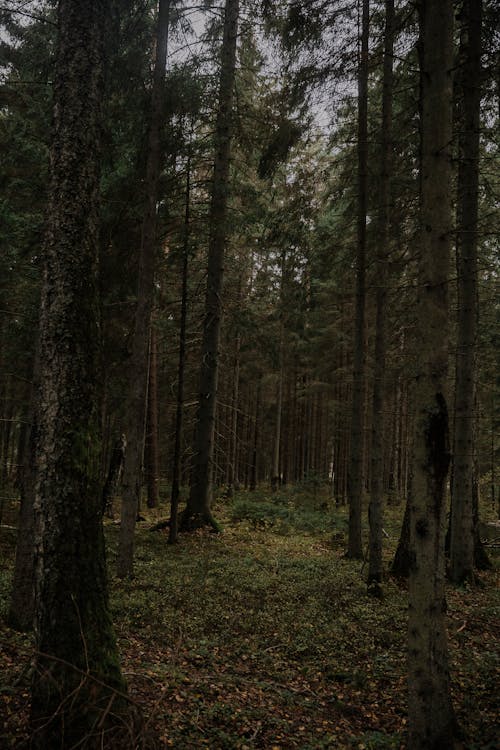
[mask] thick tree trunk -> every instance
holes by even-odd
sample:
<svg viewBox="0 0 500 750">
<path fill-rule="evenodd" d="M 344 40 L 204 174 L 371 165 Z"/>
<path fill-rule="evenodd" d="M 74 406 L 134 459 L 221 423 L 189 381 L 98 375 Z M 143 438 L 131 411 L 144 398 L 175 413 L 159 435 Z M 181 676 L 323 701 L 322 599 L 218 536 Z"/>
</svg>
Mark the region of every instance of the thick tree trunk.
<svg viewBox="0 0 500 750">
<path fill-rule="evenodd" d="M 32 689 L 33 748 L 77 747 L 86 743 L 86 747 L 107 747 L 107 740 L 120 743 L 118 733 L 126 707 L 125 684 L 121 675 L 116 644 L 109 613 L 99 476 L 100 466 L 100 430 L 98 368 L 100 336 L 97 294 L 99 153 L 103 88 L 104 37 L 107 3 L 102 0 L 61 0 L 58 7 L 59 35 L 54 94 L 54 136 L 51 165 L 51 186 L 41 309 L 40 360 L 40 393 L 37 417 L 35 523 L 35 662 Z"/>
<path fill-rule="evenodd" d="M 123 578 L 133 573 L 134 533 L 141 492 L 148 374 L 149 336 L 153 300 L 156 253 L 157 199 L 161 160 L 161 136 L 169 18 L 169 0 L 159 0 L 157 30 L 156 55 L 152 90 L 145 188 L 145 207 L 142 228 L 139 258 L 137 301 L 131 348 L 131 356 L 128 368 L 128 389 L 126 423 L 127 452 L 124 469 L 119 549 L 117 568 L 118 575 Z"/>
<path fill-rule="evenodd" d="M 378 236 L 376 310 L 376 331 L 374 365 L 374 382 L 372 412 L 371 479 L 371 491 L 369 511 L 369 524 L 370 528 L 369 551 L 368 592 L 378 596 L 382 593 L 381 586 L 383 575 L 382 546 L 383 512 L 384 446 L 385 433 L 384 398 L 386 353 L 387 343 L 386 325 L 387 267 L 388 263 L 389 219 L 391 193 L 392 110 L 393 72 L 394 20 L 394 0 L 385 0 L 385 37 L 383 77 L 381 143 L 381 164 L 379 193 L 380 199 Z"/>
<path fill-rule="evenodd" d="M 419 369 L 416 379 L 415 400 L 416 416 L 414 434 L 410 518 L 410 554 L 408 656 L 409 680 L 409 750 L 444 750 L 453 748 L 456 728 L 450 693 L 447 643 L 444 617 L 445 605 L 444 525 L 446 512 L 445 497 L 450 456 L 448 440 L 448 418 L 446 398 L 448 350 L 448 309 L 447 292 L 452 221 L 450 188 L 451 174 L 453 30 L 453 0 L 421 0 L 421 194 L 418 297 L 417 304 L 418 359 Z"/>
<path fill-rule="evenodd" d="M 475 396 L 477 375 L 476 358 L 477 318 L 477 235 L 480 105 L 482 0 L 463 0 L 461 17 L 462 25 L 460 45 L 458 82 L 459 110 L 459 136 L 457 264 L 458 288 L 458 317 L 456 359 L 456 385 L 455 400 L 450 557 L 450 578 L 455 583 L 474 580 L 474 520 L 473 515 L 475 431 Z"/>
<path fill-rule="evenodd" d="M 364 482 L 363 470 L 364 458 L 365 364 L 365 276 L 366 252 L 367 177 L 368 69 L 369 5 L 369 0 L 362 0 L 361 52 L 358 75 L 358 206 L 357 233 L 356 280 L 356 298 L 353 379 L 353 393 L 351 423 L 350 455 L 348 474 L 349 529 L 347 557 L 353 559 L 361 559 L 363 555 L 362 542 L 362 506 Z"/>
<path fill-rule="evenodd" d="M 188 503 L 182 517 L 181 527 L 187 529 L 201 525 L 208 524 L 219 531 L 210 509 L 212 494 L 214 447 L 214 434 L 218 381 L 220 333 L 222 314 L 223 277 L 225 248 L 227 236 L 227 213 L 232 117 L 233 90 L 235 77 L 239 0 L 226 0 L 221 62 L 218 112 L 215 136 L 216 150 L 209 221 L 210 227 L 207 284 L 200 373 L 200 391 L 194 441 L 194 462 Z"/>
</svg>

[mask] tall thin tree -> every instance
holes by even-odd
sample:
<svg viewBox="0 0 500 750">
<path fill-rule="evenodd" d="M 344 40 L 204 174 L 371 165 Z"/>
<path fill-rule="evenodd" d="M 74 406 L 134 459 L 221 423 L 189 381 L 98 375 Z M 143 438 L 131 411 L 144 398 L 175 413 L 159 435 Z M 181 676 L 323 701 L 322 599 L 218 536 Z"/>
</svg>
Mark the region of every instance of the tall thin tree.
<svg viewBox="0 0 500 750">
<path fill-rule="evenodd" d="M 186 338 L 188 299 L 188 277 L 190 233 L 191 169 L 191 150 L 189 146 L 186 168 L 186 178 L 184 216 L 184 231 L 182 253 L 181 311 L 179 337 L 178 378 L 174 449 L 172 467 L 172 479 L 170 513 L 170 525 L 168 541 L 171 545 L 177 541 L 178 531 L 178 512 L 180 489 L 181 448 L 182 444 L 183 426 L 184 395 L 186 355 Z"/>
<path fill-rule="evenodd" d="M 239 15 L 239 0 L 226 0 L 225 7 L 217 119 L 215 133 L 215 158 L 209 219 L 209 237 L 207 283 L 201 357 L 199 399 L 194 441 L 194 453 L 190 492 L 187 505 L 182 517 L 182 528 L 189 528 L 199 525 L 209 524 L 218 530 L 218 526 L 212 515 L 211 510 L 215 423 L 217 396 L 221 321 L 225 248 L 227 236 L 227 215 L 232 118 L 233 91 L 235 76 L 238 21 Z"/>
<path fill-rule="evenodd" d="M 371 490 L 369 512 L 370 539 L 369 550 L 368 592 L 380 596 L 383 573 L 382 550 L 384 434 L 384 398 L 386 351 L 387 347 L 386 298 L 387 298 L 389 223 L 391 195 L 392 116 L 394 26 L 394 0 L 385 0 L 385 21 L 381 134 L 381 161 L 379 187 L 379 219 L 377 237 L 377 255 L 376 326 L 374 366 L 374 383 L 372 409 L 371 482 Z"/>
<path fill-rule="evenodd" d="M 131 347 L 131 355 L 128 370 L 128 390 L 126 420 L 127 449 L 123 474 L 123 486 L 118 564 L 118 576 L 123 577 L 133 574 L 134 533 L 142 483 L 142 466 L 144 443 L 148 377 L 149 345 L 157 246 L 156 242 L 158 187 L 161 164 L 161 139 L 163 104 L 164 98 L 170 0 L 159 0 L 158 9 L 156 51 L 152 89 L 145 185 L 145 206 L 142 226 L 138 274 L 137 298 Z"/>
<path fill-rule="evenodd" d="M 458 83 L 459 109 L 459 165 L 458 169 L 457 238 L 458 316 L 456 356 L 456 386 L 455 399 L 450 558 L 450 579 L 456 583 L 474 580 L 474 520 L 473 515 L 475 472 L 475 408 L 477 373 L 476 350 L 478 307 L 477 302 L 477 236 L 480 115 L 481 87 L 481 46 L 482 0 L 463 0 L 460 17 L 461 25 Z"/>
<path fill-rule="evenodd" d="M 358 133 L 357 138 L 358 172 L 356 282 L 355 327 L 353 365 L 353 379 L 350 452 L 348 476 L 349 526 L 347 557 L 352 558 L 361 558 L 363 553 L 362 546 L 362 503 L 364 483 L 364 468 L 365 366 L 365 303 L 367 188 L 368 128 L 368 53 L 369 31 L 369 0 L 362 0 L 361 46 L 358 70 Z"/>
</svg>

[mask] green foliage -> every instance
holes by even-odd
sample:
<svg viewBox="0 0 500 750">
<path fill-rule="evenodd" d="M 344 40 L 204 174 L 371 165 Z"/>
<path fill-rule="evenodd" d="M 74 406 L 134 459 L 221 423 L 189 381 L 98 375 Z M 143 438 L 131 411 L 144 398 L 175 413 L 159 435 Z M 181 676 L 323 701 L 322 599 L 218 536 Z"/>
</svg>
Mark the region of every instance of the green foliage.
<svg viewBox="0 0 500 750">
<path fill-rule="evenodd" d="M 357 750 L 400 747 L 404 740 L 407 592 L 388 580 L 384 585 L 386 595 L 383 602 L 368 597 L 359 564 L 345 559 L 343 544 L 331 545 L 331 530 L 300 531 L 296 526 L 282 534 L 280 510 L 293 518 L 304 511 L 321 517 L 318 499 L 303 488 L 268 494 L 259 489 L 252 498 L 239 493 L 233 507 L 219 503 L 214 510 L 224 523 L 224 533 L 218 536 L 202 531 L 180 537 L 179 545 L 167 546 L 165 533 L 137 531 L 136 577 L 132 580 L 112 579 L 111 606 L 123 666 L 133 698 L 138 698 L 162 746 L 250 749 L 264 747 Z M 498 617 L 498 596 L 494 590 L 494 573 L 484 574 L 484 587 L 473 591 L 448 590 L 448 625 L 459 720 L 471 740 L 463 745 L 467 750 L 494 747 L 492 725 L 496 693 L 495 625 Z M 0 697 L 7 720 L 5 734 L 0 736 L 6 747 L 12 746 L 9 728 L 16 727 L 16 739 L 24 736 L 27 715 L 25 667 L 30 664 L 30 640 L 3 625 L 13 560 L 14 534 L 2 530 L 2 566 L 0 570 L 0 634 L 2 638 Z M 254 529 L 252 521 L 230 521 L 235 505 L 245 503 L 262 507 L 264 520 L 275 509 L 278 521 Z M 386 561 L 391 559 L 403 508 L 388 509 Z M 106 527 L 110 570 L 114 570 L 119 529 L 112 523 Z M 346 522 L 346 513 L 342 509 L 329 515 L 341 529 Z"/>
<path fill-rule="evenodd" d="M 270 528 L 281 534 L 289 534 L 295 531 L 314 533 L 337 531 L 343 532 L 346 528 L 344 518 L 328 509 L 328 500 L 309 491 L 306 483 L 306 487 L 299 485 L 287 491 L 283 490 L 271 495 L 260 492 L 238 494 L 233 503 L 231 510 L 232 519 L 239 522 L 246 521 L 255 529 L 266 529 Z"/>
</svg>

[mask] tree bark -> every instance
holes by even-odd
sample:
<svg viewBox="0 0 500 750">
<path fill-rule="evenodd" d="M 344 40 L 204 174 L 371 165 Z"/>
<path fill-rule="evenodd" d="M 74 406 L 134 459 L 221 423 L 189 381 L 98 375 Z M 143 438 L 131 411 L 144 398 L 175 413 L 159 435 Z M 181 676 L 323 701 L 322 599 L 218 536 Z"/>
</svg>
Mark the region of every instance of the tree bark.
<svg viewBox="0 0 500 750">
<path fill-rule="evenodd" d="M 170 511 L 170 525 L 168 541 L 170 545 L 176 543 L 178 534 L 178 512 L 180 488 L 180 469 L 183 426 L 184 392 L 186 353 L 186 338 L 188 291 L 189 248 L 190 230 L 190 194 L 191 164 L 190 153 L 188 153 L 186 169 L 186 179 L 184 217 L 184 236 L 183 241 L 182 264 L 181 312 L 179 338 L 178 377 L 174 448 L 172 471 L 172 481 Z"/>
<path fill-rule="evenodd" d="M 188 529 L 209 523 L 215 530 L 220 530 L 210 510 L 212 497 L 215 419 L 218 381 L 220 333 L 222 314 L 222 301 L 225 247 L 227 236 L 227 212 L 232 121 L 233 90 L 235 75 L 239 0 L 226 0 L 221 62 L 218 111 L 215 135 L 215 159 L 209 221 L 210 226 L 207 281 L 200 375 L 200 391 L 194 441 L 194 461 L 188 503 L 182 517 L 181 528 Z"/>
<path fill-rule="evenodd" d="M 458 317 L 456 359 L 456 384 L 455 399 L 450 558 L 450 579 L 457 584 L 474 580 L 474 527 L 473 508 L 475 459 L 475 412 L 477 371 L 476 360 L 477 322 L 478 315 L 477 298 L 477 235 L 480 105 L 482 0 L 465 0 L 462 4 L 458 84 L 459 108 L 459 165 L 458 170 L 457 241 Z"/>
<path fill-rule="evenodd" d="M 450 189 L 451 177 L 453 30 L 453 0 L 422 0 L 420 7 L 421 125 L 421 191 L 417 320 L 419 369 L 416 378 L 415 401 L 416 418 L 415 423 L 411 488 L 408 658 L 409 678 L 409 750 L 445 750 L 454 746 L 456 725 L 450 694 L 447 642 L 444 617 L 445 605 L 444 534 L 446 485 L 450 458 L 446 396 L 448 349 L 448 307 L 447 292 L 452 221 Z"/>
<path fill-rule="evenodd" d="M 156 53 L 152 91 L 145 187 L 146 194 L 139 257 L 137 300 L 128 372 L 129 376 L 125 432 L 127 441 L 127 453 L 124 466 L 120 534 L 117 570 L 119 577 L 131 576 L 133 572 L 134 533 L 141 492 L 147 389 L 149 336 L 153 299 L 156 252 L 157 201 L 161 159 L 161 136 L 169 18 L 169 0 L 159 0 L 158 11 Z"/>
<path fill-rule="evenodd" d="M 381 136 L 381 164 L 379 190 L 380 201 L 378 235 L 376 309 L 376 329 L 374 363 L 374 382 L 372 410 L 371 479 L 371 487 L 369 513 L 369 525 L 370 529 L 369 548 L 368 592 L 377 596 L 382 594 L 381 586 L 383 575 L 382 546 L 383 512 L 384 448 L 385 431 L 384 398 L 387 338 L 386 327 L 387 267 L 388 263 L 389 219 L 391 195 L 392 109 L 393 77 L 394 17 L 394 0 L 385 0 L 385 26 Z"/>
<path fill-rule="evenodd" d="M 239 488 L 238 455 L 238 427 L 239 405 L 240 366 L 241 335 L 238 330 L 235 340 L 235 346 L 233 376 L 232 394 L 231 401 L 232 406 L 231 411 L 231 432 L 229 444 L 230 446 L 230 452 L 228 464 L 228 477 L 227 496 L 232 497 Z M 238 298 L 241 302 L 241 278 L 240 280 Z"/>
<path fill-rule="evenodd" d="M 366 252 L 367 177 L 368 69 L 369 7 L 369 0 L 362 0 L 362 16 L 361 51 L 358 74 L 358 204 L 356 274 L 356 301 L 353 374 L 353 393 L 351 423 L 350 455 L 348 474 L 349 527 L 347 558 L 361 559 L 363 555 L 362 542 L 362 503 L 364 482 L 363 477 L 364 449 L 365 371 L 365 276 Z"/>
<path fill-rule="evenodd" d="M 147 426 L 145 440 L 145 466 L 147 489 L 147 508 L 157 508 L 159 504 L 159 468 L 158 445 L 158 386 L 157 339 L 156 330 L 152 322 L 150 332 L 149 369 L 147 397 Z"/>
<path fill-rule="evenodd" d="M 103 89 L 104 36 L 108 4 L 102 0 L 60 0 L 58 8 L 58 45 L 54 94 L 54 134 L 51 155 L 51 184 L 41 308 L 40 343 L 40 393 L 37 417 L 35 517 L 35 661 L 32 689 L 33 748 L 73 747 L 87 742 L 86 747 L 106 746 L 106 737 L 119 743 L 118 733 L 126 709 L 125 684 L 121 674 L 116 644 L 109 613 L 99 476 L 100 468 L 99 361 L 100 339 L 97 291 L 99 154 Z"/>
<path fill-rule="evenodd" d="M 112 519 L 114 517 L 113 508 L 113 497 L 120 479 L 122 473 L 126 450 L 126 439 L 124 433 L 116 441 L 111 452 L 108 470 L 102 493 L 102 504 L 103 512 L 107 517 Z"/>
</svg>

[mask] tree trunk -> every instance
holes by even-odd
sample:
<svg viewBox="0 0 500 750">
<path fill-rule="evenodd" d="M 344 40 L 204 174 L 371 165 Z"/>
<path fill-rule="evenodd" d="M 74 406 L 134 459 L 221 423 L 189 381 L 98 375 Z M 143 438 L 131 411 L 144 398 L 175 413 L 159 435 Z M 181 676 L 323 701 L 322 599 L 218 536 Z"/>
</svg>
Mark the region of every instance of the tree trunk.
<svg viewBox="0 0 500 750">
<path fill-rule="evenodd" d="M 238 421 L 239 407 L 240 361 L 241 336 L 239 332 L 236 334 L 233 375 L 232 397 L 231 401 L 232 405 L 230 419 L 231 417 L 230 452 L 228 464 L 228 478 L 227 497 L 233 497 L 234 491 L 239 489 L 238 456 Z M 241 302 L 241 290 L 237 296 Z M 240 290 L 241 288 L 241 279 L 240 281 Z"/>
<path fill-rule="evenodd" d="M 159 469 L 158 446 L 158 376 L 157 353 L 157 342 L 156 329 L 152 323 L 150 332 L 149 371 L 147 395 L 147 426 L 145 440 L 145 467 L 147 490 L 147 508 L 157 508 L 159 504 Z"/>
<path fill-rule="evenodd" d="M 109 462 L 109 467 L 103 489 L 102 498 L 102 503 L 103 513 L 110 519 L 114 518 L 113 507 L 113 496 L 116 491 L 123 469 L 126 450 L 126 438 L 123 433 L 116 441 L 111 452 L 111 456 Z"/>
<path fill-rule="evenodd" d="M 456 356 L 456 384 L 455 401 L 450 556 L 450 579 L 457 584 L 474 580 L 474 521 L 473 516 L 475 432 L 475 396 L 477 375 L 476 358 L 477 318 L 477 242 L 479 153 L 482 4 L 481 0 L 463 0 L 461 17 L 462 25 L 460 44 L 458 85 L 459 107 L 459 164 L 458 173 L 457 242 L 458 318 Z"/>
<path fill-rule="evenodd" d="M 214 434 L 218 381 L 220 330 L 221 326 L 224 260 L 227 232 L 227 213 L 232 117 L 233 90 L 235 75 L 239 0 L 226 0 L 222 49 L 218 112 L 215 135 L 216 150 L 209 221 L 210 231 L 209 239 L 207 285 L 201 358 L 199 399 L 194 441 L 194 461 L 189 498 L 181 523 L 182 528 L 188 529 L 207 524 L 219 531 L 218 525 L 212 515 L 210 508 L 212 496 L 214 446 Z"/>
<path fill-rule="evenodd" d="M 372 412 L 371 479 L 371 493 L 369 511 L 369 524 L 370 528 L 369 551 L 368 592 L 378 596 L 382 593 L 381 586 L 383 575 L 382 546 L 383 511 L 384 449 L 385 428 L 384 405 L 385 371 L 387 340 L 386 327 L 387 267 L 388 263 L 389 219 L 391 195 L 392 109 L 393 75 L 394 17 L 394 0 L 385 0 L 385 40 L 383 74 L 381 145 L 381 165 L 379 191 L 380 200 L 379 215 L 377 265 L 376 318 L 376 331 L 374 365 L 374 382 Z"/>
<path fill-rule="evenodd" d="M 284 369 L 284 323 L 280 321 L 279 358 L 278 369 L 278 376 L 276 400 L 276 418 L 275 425 L 273 459 L 271 479 L 271 487 L 272 491 L 277 491 L 280 485 L 280 466 L 281 444 L 282 420 L 283 387 Z"/>
<path fill-rule="evenodd" d="M 353 393 L 351 425 L 350 456 L 348 474 L 349 528 L 347 557 L 353 559 L 361 559 L 363 555 L 362 542 L 362 522 L 363 474 L 364 453 L 363 448 L 364 436 L 365 384 L 365 276 L 366 252 L 367 177 L 367 114 L 368 92 L 368 47 L 369 25 L 369 0 L 362 0 L 362 18 L 361 53 L 358 74 L 358 206 L 357 233 L 355 338 L 354 343 L 353 382 Z"/>
<path fill-rule="evenodd" d="M 184 391 L 186 353 L 186 338 L 188 291 L 189 246 L 190 232 L 190 193 L 191 163 L 189 152 L 186 168 L 186 179 L 184 217 L 184 234 L 183 243 L 182 266 L 181 310 L 179 338 L 178 377 L 174 448 L 172 471 L 172 481 L 170 511 L 170 525 L 168 543 L 172 544 L 176 543 L 178 534 L 178 512 L 180 488 L 180 469 L 183 426 Z"/>
<path fill-rule="evenodd" d="M 446 399 L 448 347 L 448 310 L 447 291 L 452 220 L 450 188 L 451 174 L 453 30 L 453 0 L 422 0 L 420 8 L 421 99 L 421 190 L 418 297 L 416 330 L 418 334 L 417 353 L 419 368 L 416 379 L 415 400 L 415 419 L 410 515 L 410 557 L 408 654 L 409 684 L 409 750 L 444 750 L 453 748 L 456 728 L 450 693 L 447 643 L 444 617 L 445 605 L 444 525 L 446 512 L 445 497 L 450 456 L 448 440 L 448 416 Z"/>
<path fill-rule="evenodd" d="M 121 675 L 116 644 L 109 613 L 99 477 L 100 468 L 99 361 L 100 341 L 97 291 L 99 154 L 103 89 L 104 38 L 107 4 L 101 0 L 60 0 L 58 10 L 59 32 L 54 94 L 54 134 L 51 163 L 51 183 L 40 323 L 40 393 L 37 417 L 35 519 L 35 664 L 32 687 L 33 748 L 77 747 L 86 743 L 86 747 L 108 746 L 107 741 L 119 744 L 126 706 L 125 683 Z"/>
<path fill-rule="evenodd" d="M 156 250 L 156 230 L 157 220 L 156 211 L 161 158 L 161 135 L 169 17 L 169 0 L 159 0 L 158 11 L 156 54 L 152 91 L 145 187 L 146 195 L 139 256 L 138 283 L 137 299 L 131 348 L 131 356 L 128 368 L 128 388 L 126 422 L 127 453 L 124 468 L 120 534 L 117 573 L 122 578 L 131 575 L 133 571 L 134 533 L 141 492 L 147 389 L 149 336 L 153 299 Z"/>
<path fill-rule="evenodd" d="M 255 491 L 257 486 L 258 466 L 259 429 L 261 398 L 261 378 L 259 377 L 256 394 L 255 408 L 254 425 L 252 447 L 252 457 L 250 469 L 249 491 Z"/>
</svg>

